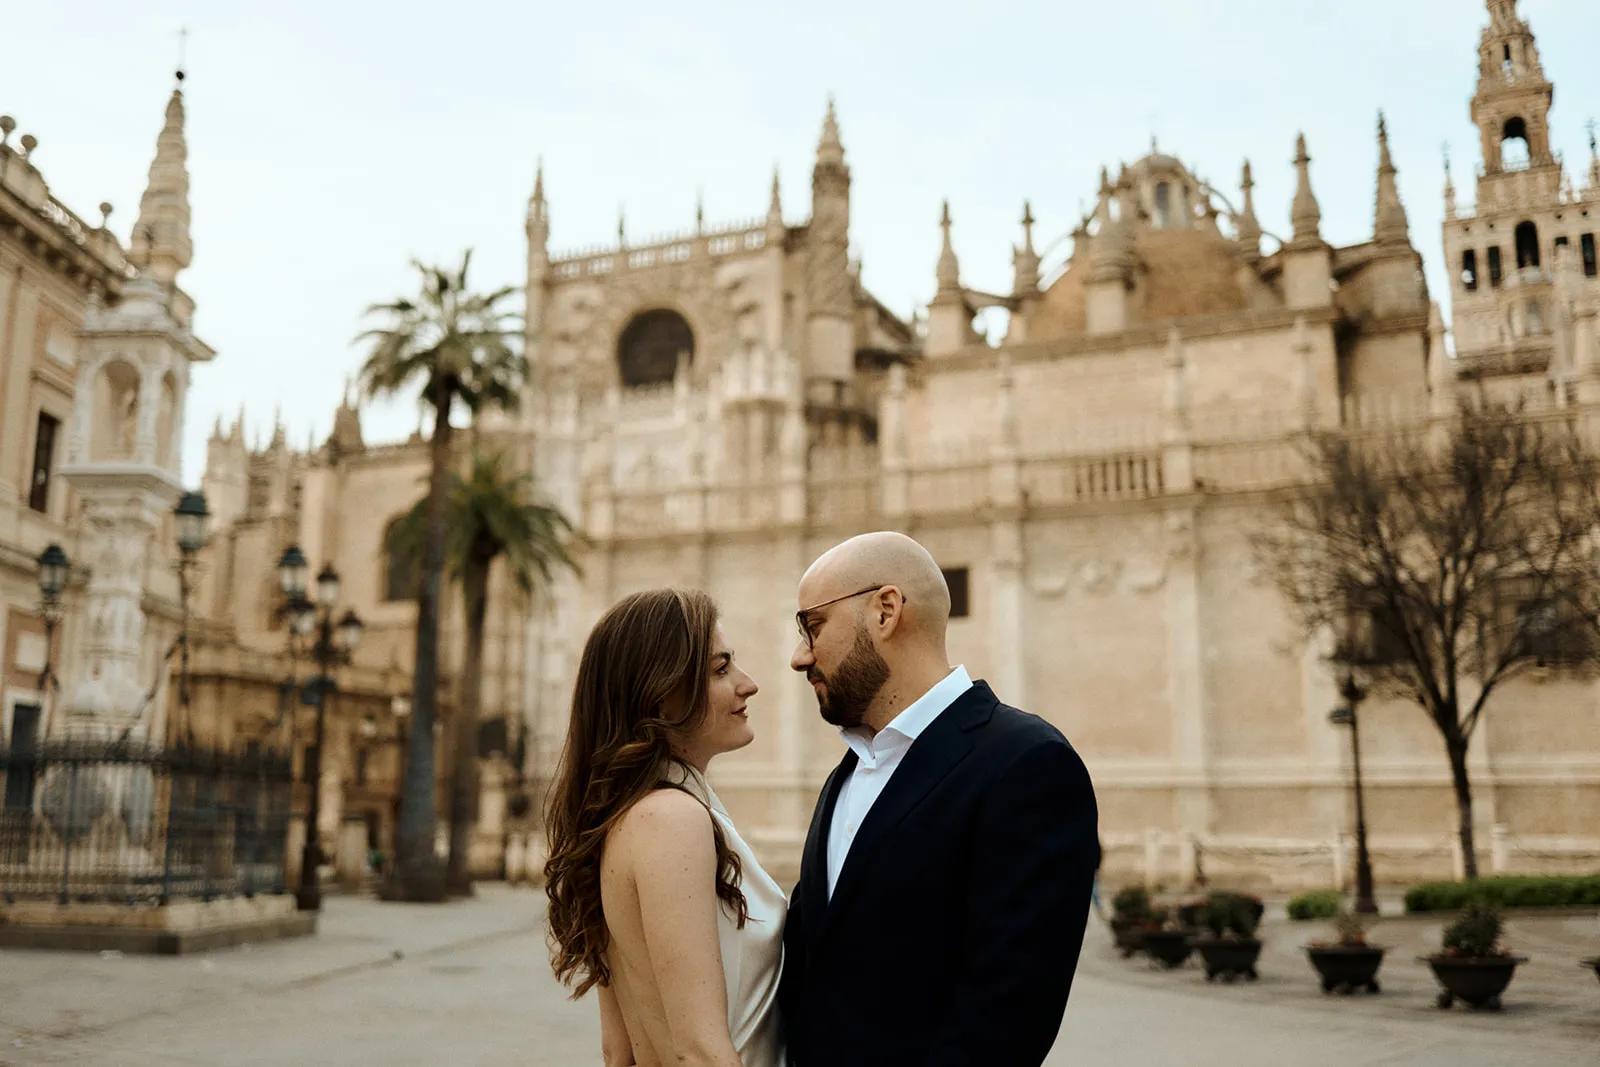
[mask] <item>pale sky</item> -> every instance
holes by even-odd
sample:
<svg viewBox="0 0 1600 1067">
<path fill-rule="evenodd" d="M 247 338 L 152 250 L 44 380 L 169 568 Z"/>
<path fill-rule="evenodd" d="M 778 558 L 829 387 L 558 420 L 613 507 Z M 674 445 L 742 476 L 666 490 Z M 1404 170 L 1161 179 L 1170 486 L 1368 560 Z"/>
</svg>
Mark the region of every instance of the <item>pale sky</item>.
<svg viewBox="0 0 1600 1067">
<path fill-rule="evenodd" d="M 220 353 L 194 375 L 183 466 L 196 483 L 212 421 L 245 408 L 251 435 L 266 435 L 278 407 L 295 444 L 327 434 L 344 379 L 363 359 L 353 341 L 364 305 L 411 290 L 410 257 L 449 262 L 471 245 L 477 286 L 524 283 L 523 219 L 537 156 L 544 157 L 554 251 L 613 240 L 621 204 L 631 240 L 692 227 L 696 190 L 703 189 L 708 223 L 763 215 L 772 167 L 779 166 L 789 221 L 808 217 L 810 167 L 827 94 L 834 93 L 853 182 L 851 238 L 870 290 L 902 316 L 932 296 L 940 198 L 949 196 L 964 283 L 1004 292 L 1023 198 L 1031 197 L 1041 245 L 1067 231 L 1096 191 L 1098 168 L 1142 156 L 1152 138 L 1233 197 L 1242 159 L 1252 158 L 1263 227 L 1287 233 L 1295 132 L 1306 131 L 1326 238 L 1343 245 L 1371 235 L 1376 111 L 1386 109 L 1402 194 L 1435 297 L 1445 292 L 1439 252 L 1443 142 L 1449 142 L 1462 202 L 1471 203 L 1478 142 L 1467 114 L 1485 5 L 1477 0 L 1130 0 L 1120 3 L 944 5 L 881 2 L 765 4 L 294 2 L 64 0 L 6 5 L 0 108 L 40 142 L 34 158 L 57 196 L 91 221 L 101 199 L 114 203 L 113 229 L 125 240 L 134 220 L 176 64 L 178 27 L 189 27 L 186 90 L 195 258 L 180 280 L 197 301 L 196 332 Z M 1600 8 L 1591 0 L 1522 0 L 1556 91 L 1552 141 L 1580 178 L 1588 157 L 1584 121 L 1600 111 Z M 399 438 L 416 425 L 415 405 L 400 403 L 363 414 L 368 441 Z"/>
</svg>

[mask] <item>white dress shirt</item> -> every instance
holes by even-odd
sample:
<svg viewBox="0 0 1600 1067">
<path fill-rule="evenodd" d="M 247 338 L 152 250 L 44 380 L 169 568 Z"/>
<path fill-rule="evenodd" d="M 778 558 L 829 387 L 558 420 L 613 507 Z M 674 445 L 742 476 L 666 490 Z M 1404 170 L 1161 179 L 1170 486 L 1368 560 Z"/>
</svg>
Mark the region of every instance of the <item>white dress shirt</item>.
<svg viewBox="0 0 1600 1067">
<path fill-rule="evenodd" d="M 857 763 L 841 788 L 832 817 L 827 840 L 827 885 L 830 899 L 854 839 L 873 805 L 885 788 L 907 752 L 920 735 L 942 712 L 971 687 L 972 681 L 964 666 L 957 666 L 949 674 L 903 710 L 877 734 L 869 738 L 862 728 L 841 728 L 840 735 L 857 756 Z"/>
</svg>

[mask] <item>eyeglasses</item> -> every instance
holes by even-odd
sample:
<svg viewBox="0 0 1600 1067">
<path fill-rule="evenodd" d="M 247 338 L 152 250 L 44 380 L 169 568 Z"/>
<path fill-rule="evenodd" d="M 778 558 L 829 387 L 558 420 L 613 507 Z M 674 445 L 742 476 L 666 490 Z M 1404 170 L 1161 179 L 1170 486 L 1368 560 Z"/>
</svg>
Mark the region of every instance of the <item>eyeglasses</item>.
<svg viewBox="0 0 1600 1067">
<path fill-rule="evenodd" d="M 879 590 L 886 587 L 881 583 L 816 604 L 797 612 L 795 616 L 796 624 L 802 639 L 809 650 L 813 648 L 814 636 L 808 626 L 808 617 L 810 613 L 839 602 Z M 902 596 L 902 603 L 906 599 Z"/>
</svg>

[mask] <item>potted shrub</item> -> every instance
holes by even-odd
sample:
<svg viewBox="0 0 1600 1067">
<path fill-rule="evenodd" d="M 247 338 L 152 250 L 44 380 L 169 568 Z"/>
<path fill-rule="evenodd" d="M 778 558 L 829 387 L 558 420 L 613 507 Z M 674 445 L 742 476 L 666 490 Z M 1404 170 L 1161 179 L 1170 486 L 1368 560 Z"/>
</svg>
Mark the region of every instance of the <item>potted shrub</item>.
<svg viewBox="0 0 1600 1067">
<path fill-rule="evenodd" d="M 1149 957 L 1168 969 L 1177 968 L 1188 959 L 1192 951 L 1192 929 L 1184 924 L 1166 908 L 1156 908 L 1152 910 L 1151 923 L 1141 934 L 1142 949 Z"/>
<path fill-rule="evenodd" d="M 1341 893 L 1334 889 L 1318 889 L 1300 893 L 1290 898 L 1286 906 L 1287 917 L 1292 920 L 1327 919 L 1337 919 L 1341 912 Z"/>
<path fill-rule="evenodd" d="M 1141 886 L 1129 886 L 1119 891 L 1112 900 L 1113 913 L 1110 923 L 1117 947 L 1125 959 L 1142 949 L 1144 933 L 1150 928 L 1159 929 L 1160 923 L 1156 921 L 1148 891 Z"/>
<path fill-rule="evenodd" d="M 1207 981 L 1220 977 L 1230 982 L 1239 976 L 1254 981 L 1257 977 L 1256 965 L 1263 943 L 1255 936 L 1263 911 L 1261 900 L 1252 896 L 1226 892 L 1213 892 L 1207 898 L 1201 913 L 1201 925 L 1208 934 L 1195 937 L 1192 944 L 1202 955 Z"/>
<path fill-rule="evenodd" d="M 1335 918 L 1335 938 L 1331 940 L 1316 940 L 1305 946 L 1310 960 L 1320 976 L 1324 993 L 1338 992 L 1348 994 L 1364 988 L 1368 993 L 1377 993 L 1381 990 L 1376 976 L 1387 948 L 1370 944 L 1367 940 L 1367 930 L 1360 917 L 1341 910 Z"/>
<path fill-rule="evenodd" d="M 1474 901 L 1444 931 L 1441 953 L 1420 958 L 1428 963 L 1443 987 L 1436 1000 L 1439 1009 L 1450 1008 L 1458 998 L 1474 1008 L 1500 1009 L 1500 995 L 1510 983 L 1517 965 L 1526 961 L 1526 957 L 1511 955 L 1500 943 L 1503 925 L 1498 908 L 1488 902 Z"/>
</svg>

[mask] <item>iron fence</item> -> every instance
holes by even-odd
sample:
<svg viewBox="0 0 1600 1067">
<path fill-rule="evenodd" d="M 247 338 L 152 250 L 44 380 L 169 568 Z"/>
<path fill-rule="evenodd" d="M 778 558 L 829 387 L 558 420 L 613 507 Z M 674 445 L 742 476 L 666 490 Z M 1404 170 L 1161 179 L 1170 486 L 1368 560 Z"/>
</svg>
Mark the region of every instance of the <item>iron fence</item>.
<svg viewBox="0 0 1600 1067">
<path fill-rule="evenodd" d="M 179 747 L 167 748 L 136 741 L 48 740 L 34 746 L 0 749 L 0 897 L 9 902 L 30 898 L 131 904 L 282 892 L 292 786 L 290 761 L 279 753 L 250 746 L 241 752 Z"/>
</svg>

